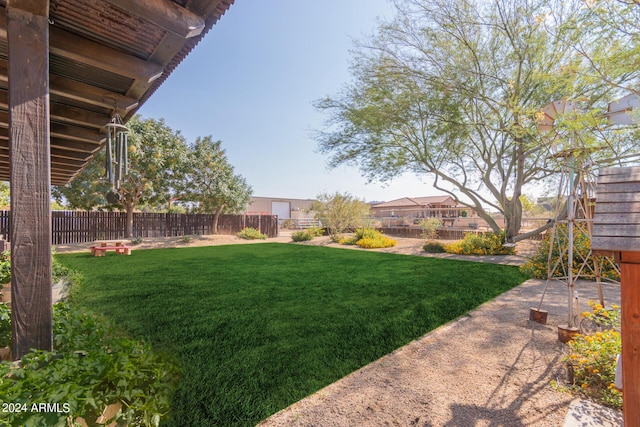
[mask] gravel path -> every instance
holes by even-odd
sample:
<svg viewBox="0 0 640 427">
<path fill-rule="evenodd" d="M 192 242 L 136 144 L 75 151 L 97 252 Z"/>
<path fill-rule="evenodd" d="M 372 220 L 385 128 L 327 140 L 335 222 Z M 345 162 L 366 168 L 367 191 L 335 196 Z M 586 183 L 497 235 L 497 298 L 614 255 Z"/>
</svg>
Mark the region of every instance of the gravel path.
<svg viewBox="0 0 640 427">
<path fill-rule="evenodd" d="M 565 322 L 566 286 L 550 286 L 542 308 L 549 311 L 547 326 L 528 321 L 529 307 L 538 305 L 545 281 L 530 280 L 456 320 L 374 362 L 263 421 L 260 427 L 291 426 L 484 426 L 561 426 L 573 396 L 550 388 L 551 379 L 565 380 L 565 373 L 561 360 L 565 346 L 557 340 L 557 325 Z M 581 298 L 598 298 L 594 283 L 579 284 Z M 608 303 L 619 301 L 619 287 L 610 285 L 604 289 Z"/>
</svg>

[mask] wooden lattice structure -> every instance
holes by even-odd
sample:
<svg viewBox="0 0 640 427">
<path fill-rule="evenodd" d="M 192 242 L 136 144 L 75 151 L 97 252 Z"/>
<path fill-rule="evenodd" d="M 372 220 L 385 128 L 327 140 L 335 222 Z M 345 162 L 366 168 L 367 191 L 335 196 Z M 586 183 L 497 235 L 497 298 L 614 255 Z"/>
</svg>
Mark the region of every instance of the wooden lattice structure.
<svg viewBox="0 0 640 427">
<path fill-rule="evenodd" d="M 592 240 L 592 250 L 601 253 L 613 253 L 621 268 L 621 296 L 623 396 L 624 426 L 640 426 L 640 420 L 640 167 L 624 167 L 622 168 L 607 168 L 600 171 L 597 187 L 597 201 L 595 210 Z"/>
</svg>

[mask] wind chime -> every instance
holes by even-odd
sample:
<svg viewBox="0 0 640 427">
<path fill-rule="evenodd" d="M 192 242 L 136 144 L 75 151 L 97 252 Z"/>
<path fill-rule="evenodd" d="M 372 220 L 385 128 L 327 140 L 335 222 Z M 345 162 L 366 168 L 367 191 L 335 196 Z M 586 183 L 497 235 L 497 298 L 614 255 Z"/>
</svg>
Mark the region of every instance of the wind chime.
<svg viewBox="0 0 640 427">
<path fill-rule="evenodd" d="M 105 125 L 107 134 L 106 137 L 106 151 L 105 172 L 111 186 L 111 190 L 107 194 L 107 200 L 113 204 L 120 201 L 120 196 L 118 192 L 122 178 L 128 173 L 128 136 L 129 128 L 127 128 L 118 112 L 116 111 L 109 122 Z"/>
</svg>

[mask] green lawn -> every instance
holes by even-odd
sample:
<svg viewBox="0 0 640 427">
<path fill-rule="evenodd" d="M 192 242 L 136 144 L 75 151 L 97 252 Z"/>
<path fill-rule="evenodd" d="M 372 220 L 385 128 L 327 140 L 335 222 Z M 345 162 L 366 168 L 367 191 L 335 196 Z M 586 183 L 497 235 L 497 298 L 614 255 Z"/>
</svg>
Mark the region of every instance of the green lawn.
<svg viewBox="0 0 640 427">
<path fill-rule="evenodd" d="M 254 425 L 264 418 L 519 284 L 526 278 L 515 267 L 353 250 L 288 244 L 267 243 L 263 244 L 135 251 L 129 256 L 110 255 L 100 258 L 91 257 L 88 253 L 56 255 L 61 262 L 81 272 L 85 279 L 74 295 L 74 301 L 112 318 L 133 336 L 148 339 L 156 349 L 177 355 L 184 375 L 172 403 L 175 425 L 202 426 Z"/>
</svg>

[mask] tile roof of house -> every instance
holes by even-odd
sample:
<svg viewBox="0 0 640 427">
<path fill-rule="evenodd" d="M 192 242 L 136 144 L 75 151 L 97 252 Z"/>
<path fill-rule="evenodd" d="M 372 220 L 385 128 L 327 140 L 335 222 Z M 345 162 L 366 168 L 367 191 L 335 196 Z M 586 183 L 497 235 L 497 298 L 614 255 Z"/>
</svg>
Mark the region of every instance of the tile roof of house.
<svg viewBox="0 0 640 427">
<path fill-rule="evenodd" d="M 388 208 L 411 207 L 424 207 L 435 204 L 440 204 L 450 199 L 453 203 L 453 198 L 447 194 L 442 196 L 411 197 L 407 197 L 386 202 L 374 205 L 373 208 Z"/>
</svg>

